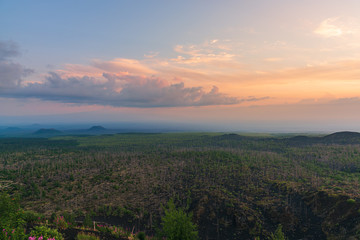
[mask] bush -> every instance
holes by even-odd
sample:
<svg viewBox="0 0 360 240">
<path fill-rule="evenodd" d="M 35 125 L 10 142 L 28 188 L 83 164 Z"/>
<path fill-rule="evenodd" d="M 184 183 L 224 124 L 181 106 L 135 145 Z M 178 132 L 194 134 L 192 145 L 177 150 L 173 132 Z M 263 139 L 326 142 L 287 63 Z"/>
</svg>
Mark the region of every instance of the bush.
<svg viewBox="0 0 360 240">
<path fill-rule="evenodd" d="M 62 216 L 58 216 L 55 220 L 55 222 L 54 222 L 58 229 L 64 230 L 68 228 L 68 225 L 64 217 Z"/>
<path fill-rule="evenodd" d="M 13 197 L 3 191 L 0 195 L 0 227 L 1 231 L 0 234 L 0 239 L 4 239 L 21 240 L 25 238 L 24 228 L 26 223 L 24 214 L 23 210 L 19 206 L 19 202 L 17 198 Z"/>
<path fill-rule="evenodd" d="M 10 229 L 12 228 L 7 227 L 5 228 L 0 228 L 3 230 L 0 233 L 0 239 L 6 239 L 17 240 L 21 240 L 26 239 L 25 231 L 24 231 L 25 229 L 21 227 Z"/>
<path fill-rule="evenodd" d="M 44 220 L 44 216 L 41 214 L 37 213 L 33 211 L 25 211 L 24 214 L 24 219 L 27 223 L 31 224 L 38 223 Z"/>
<path fill-rule="evenodd" d="M 64 212 L 63 215 L 65 219 L 69 226 L 70 228 L 70 226 L 74 226 L 75 224 L 75 219 L 76 215 L 74 213 Z"/>
<path fill-rule="evenodd" d="M 23 219 L 23 215 L 21 210 L 20 212 L 19 206 L 18 199 L 12 197 L 8 194 L 4 192 L 0 194 L 0 227 L 4 228 L 6 227 L 15 228 L 19 226 L 25 225 L 25 221 Z"/>
<path fill-rule="evenodd" d="M 96 225 L 96 229 L 100 232 L 104 233 L 108 233 L 117 238 L 129 237 L 130 233 L 124 230 L 123 228 L 115 226 L 101 225 Z"/>
<path fill-rule="evenodd" d="M 76 238 L 76 240 L 100 240 L 98 239 L 100 238 L 95 235 L 94 234 L 81 232 L 80 234 L 79 232 Z"/>
<path fill-rule="evenodd" d="M 89 214 L 86 214 L 83 222 L 83 226 L 88 228 L 92 228 L 93 226 L 92 220 Z"/>
<path fill-rule="evenodd" d="M 196 229 L 196 225 L 193 224 L 191 219 L 193 215 L 185 213 L 183 209 L 176 209 L 172 198 L 168 203 L 165 212 L 165 216 L 161 218 L 162 231 L 159 233 L 159 237 L 164 237 L 168 240 L 195 240 L 199 239 L 198 237 L 198 233 Z"/>
<path fill-rule="evenodd" d="M 145 240 L 146 238 L 146 236 L 144 232 L 140 232 L 137 234 L 137 238 L 140 240 Z"/>
<path fill-rule="evenodd" d="M 42 235 L 43 239 L 50 239 L 52 238 L 56 240 L 62 240 L 64 239 L 61 233 L 59 233 L 56 229 L 52 229 L 45 226 L 37 226 L 30 232 L 30 236 L 40 238 Z"/>
</svg>

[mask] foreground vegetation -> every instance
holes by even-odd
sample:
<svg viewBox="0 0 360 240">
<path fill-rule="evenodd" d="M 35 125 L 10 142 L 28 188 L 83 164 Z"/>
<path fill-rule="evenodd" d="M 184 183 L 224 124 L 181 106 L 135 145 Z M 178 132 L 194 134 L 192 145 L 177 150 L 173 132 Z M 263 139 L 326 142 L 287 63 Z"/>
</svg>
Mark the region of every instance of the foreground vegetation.
<svg viewBox="0 0 360 240">
<path fill-rule="evenodd" d="M 359 189 L 360 171 L 360 133 L 340 133 L 322 137 L 294 137 L 288 138 L 252 137 L 229 134 L 178 133 L 174 134 L 122 134 L 95 136 L 70 136 L 66 137 L 25 139 L 19 138 L 0 139 L 0 187 L 12 197 L 18 196 L 20 205 L 13 208 L 36 212 L 53 225 L 57 216 L 63 216 L 67 224 L 75 227 L 78 221 L 92 229 L 93 221 L 105 223 L 94 228 L 106 227 L 108 232 L 145 232 L 147 236 L 157 236 L 168 231 L 164 224 L 169 209 L 176 212 L 194 238 L 198 234 L 201 239 L 271 239 L 284 233 L 290 239 L 355 239 L 360 236 Z M 27 229 L 28 218 L 15 218 L 7 232 L 20 228 L 19 232 Z M 8 216 L 1 219 L 13 219 Z M 120 230 L 114 226 L 122 226 Z"/>
</svg>

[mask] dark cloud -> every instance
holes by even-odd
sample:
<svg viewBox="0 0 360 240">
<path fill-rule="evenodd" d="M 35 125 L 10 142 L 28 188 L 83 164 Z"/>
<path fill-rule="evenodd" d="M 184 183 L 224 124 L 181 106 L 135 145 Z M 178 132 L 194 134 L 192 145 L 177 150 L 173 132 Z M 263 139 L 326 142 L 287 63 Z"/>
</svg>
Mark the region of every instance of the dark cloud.
<svg viewBox="0 0 360 240">
<path fill-rule="evenodd" d="M 33 98 L 70 103 L 91 104 L 130 107 L 148 108 L 153 107 L 169 107 L 192 106 L 223 105 L 235 104 L 241 101 L 235 97 L 231 97 L 219 92 L 218 88 L 214 86 L 212 90 L 208 92 L 204 91 L 202 87 L 194 87 L 188 88 L 184 86 L 184 83 L 168 84 L 164 81 L 157 78 L 143 78 L 131 76 L 118 77 L 104 73 L 102 81 L 98 79 L 90 77 L 75 77 L 63 78 L 55 73 L 50 73 L 43 83 L 30 83 L 25 86 L 17 88 L 11 91 L 2 91 L 3 96 L 19 98 Z"/>
<path fill-rule="evenodd" d="M 248 98 L 244 99 L 242 99 L 242 101 L 253 102 L 265 100 L 270 99 L 270 98 L 269 96 L 263 97 L 258 98 L 253 96 L 249 96 Z"/>
<path fill-rule="evenodd" d="M 35 98 L 43 100 L 71 103 L 86 104 L 106 105 L 118 107 L 136 107 L 141 108 L 164 107 L 200 106 L 219 105 L 228 105 L 235 104 L 246 101 L 254 101 L 263 100 L 252 97 L 245 99 L 240 99 L 221 93 L 215 85 L 210 91 L 206 91 L 201 87 L 185 87 L 183 82 L 171 84 L 164 80 L 154 77 L 147 78 L 142 75 L 129 75 L 125 74 L 119 75 L 106 73 L 100 78 L 96 78 L 87 76 L 79 77 L 64 77 L 54 72 L 50 72 L 48 76 L 42 81 L 34 83 L 28 82 L 29 83 L 21 82 L 23 78 L 34 71 L 25 68 L 21 65 L 12 61 L 11 58 L 18 56 L 19 52 L 17 45 L 12 42 L 0 42 L 0 97 L 25 98 Z M 117 61 L 110 64 L 107 68 L 118 70 L 119 66 L 130 68 L 134 72 L 152 72 L 134 60 L 121 59 L 117 59 Z"/>
<path fill-rule="evenodd" d="M 139 107 L 165 107 L 188 106 L 222 105 L 235 104 L 239 102 L 238 98 L 230 97 L 226 95 L 218 92 L 217 88 L 215 87 L 209 92 L 205 92 L 202 87 L 196 87 L 186 88 L 182 82 L 180 83 L 164 86 L 162 82 L 155 79 L 148 79 L 145 83 L 141 85 L 130 83 L 126 84 L 118 96 L 122 103 L 128 106 Z"/>
<path fill-rule="evenodd" d="M 33 72 L 31 69 L 26 69 L 21 65 L 12 61 L 11 62 L 11 58 L 19 55 L 18 47 L 15 43 L 11 42 L 4 42 L 0 41 L 0 90 L 11 88 L 14 88 L 20 85 L 22 78 L 28 75 Z"/>
</svg>

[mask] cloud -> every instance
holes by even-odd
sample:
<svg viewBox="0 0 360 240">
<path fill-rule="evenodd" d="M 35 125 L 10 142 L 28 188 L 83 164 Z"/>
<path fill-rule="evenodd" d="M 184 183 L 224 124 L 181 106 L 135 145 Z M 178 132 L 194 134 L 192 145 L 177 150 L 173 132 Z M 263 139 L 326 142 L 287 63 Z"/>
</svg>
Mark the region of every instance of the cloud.
<svg viewBox="0 0 360 240">
<path fill-rule="evenodd" d="M 334 24 L 334 23 L 336 20 L 337 19 L 330 18 L 326 19 L 313 31 L 313 32 L 324 37 L 337 37 L 342 35 L 343 33 L 342 29 Z"/>
<path fill-rule="evenodd" d="M 120 76 L 109 74 L 103 74 L 104 81 L 89 76 L 63 78 L 56 73 L 52 72 L 46 78 L 44 82 L 40 83 L 29 83 L 25 86 L 20 87 L 14 90 L 1 92 L 2 96 L 17 98 L 35 98 L 45 100 L 69 103 L 104 105 L 119 107 L 136 107 L 140 108 L 163 107 L 203 106 L 214 105 L 226 105 L 239 103 L 241 101 L 234 97 L 230 97 L 225 94 L 219 92 L 218 88 L 214 86 L 211 91 L 206 92 L 202 87 L 185 87 L 184 82 L 172 84 L 158 78 L 145 78 L 130 76 Z"/>
<path fill-rule="evenodd" d="M 18 47 L 14 42 L 10 41 L 4 42 L 6 41 L 0 41 L 0 61 L 8 60 L 8 58 L 15 57 L 19 55 Z"/>
<path fill-rule="evenodd" d="M 159 54 L 159 52 L 154 52 L 152 51 L 146 54 L 144 54 L 144 57 L 147 58 L 153 58 L 158 56 Z"/>
<path fill-rule="evenodd" d="M 284 60 L 283 58 L 265 58 L 264 61 L 269 62 L 280 62 Z"/>
<path fill-rule="evenodd" d="M 33 70 L 25 68 L 21 65 L 12 61 L 11 62 L 11 58 L 19 55 L 18 46 L 14 43 L 9 41 L 9 42 L 0 41 L 0 90 L 2 89 L 13 88 L 18 86 L 22 83 L 22 78 L 28 75 L 33 72 Z"/>
<path fill-rule="evenodd" d="M 330 101 L 331 104 L 345 105 L 352 104 L 357 103 L 355 104 L 360 104 L 360 98 L 358 97 L 348 97 L 346 98 L 340 98 Z"/>
<path fill-rule="evenodd" d="M 174 47 L 174 51 L 179 54 L 176 58 L 172 59 L 172 61 L 181 64 L 197 64 L 213 62 L 217 62 L 228 61 L 232 60 L 235 55 L 229 53 L 231 50 L 231 46 L 228 44 L 222 43 L 217 39 L 209 41 L 205 41 L 204 43 L 196 45 L 192 44 L 193 45 L 177 45 Z"/>
<path fill-rule="evenodd" d="M 346 21 L 339 19 L 341 18 L 328 18 L 324 20 L 320 23 L 320 24 L 314 31 L 314 33 L 326 38 L 339 37 L 344 35 L 345 34 L 352 34 L 356 32 L 354 28 L 353 24 L 345 22 Z"/>
<path fill-rule="evenodd" d="M 143 64 L 139 61 L 134 59 L 130 59 L 118 58 L 111 61 L 109 61 L 93 60 L 92 65 L 93 66 L 104 71 L 109 72 L 120 72 L 128 74 L 134 74 L 141 75 L 150 74 L 154 74 L 157 72 Z"/>
<path fill-rule="evenodd" d="M 97 77 L 101 77 L 104 73 L 108 73 L 126 76 L 126 75 L 137 76 L 144 76 L 157 74 L 158 72 L 150 66 L 148 66 L 151 61 L 157 62 L 151 59 L 142 61 L 134 59 L 117 58 L 112 60 L 108 61 L 97 59 L 91 61 L 90 65 L 72 64 L 66 64 L 64 69 L 55 70 L 57 73 L 63 77 L 79 77 L 86 76 Z"/>
<path fill-rule="evenodd" d="M 0 97 L 17 98 L 30 98 L 67 103 L 72 103 L 86 105 L 98 105 L 120 107 L 150 108 L 157 107 L 175 107 L 198 106 L 231 105 L 247 102 L 251 103 L 268 99 L 259 97 L 251 97 L 245 98 L 230 96 L 218 89 L 217 84 L 228 81 L 229 75 L 238 78 L 238 70 L 239 66 L 228 52 L 231 49 L 227 42 L 223 42 L 215 39 L 198 45 L 176 46 L 176 52 L 184 55 L 184 59 L 143 58 L 139 60 L 135 59 L 117 58 L 109 61 L 94 59 L 88 65 L 76 64 L 66 64 L 62 69 L 58 69 L 31 81 L 21 81 L 31 71 L 7 59 L 19 55 L 16 44 L 7 44 L 3 45 L 1 70 L 4 76 L 0 88 Z"/>
<path fill-rule="evenodd" d="M 274 71 L 259 71 L 255 73 L 250 72 L 241 76 L 244 82 L 250 82 L 254 84 L 270 83 L 277 84 L 286 84 L 305 81 L 323 81 L 327 82 L 332 81 L 339 81 L 343 82 L 348 81 L 358 81 L 360 78 L 360 60 L 345 60 L 341 61 L 333 62 L 328 62 L 315 65 L 310 65 L 305 67 L 291 68 Z"/>
<path fill-rule="evenodd" d="M 258 98 L 253 96 L 249 96 L 249 97 L 241 100 L 244 102 L 255 102 L 269 99 L 272 97 L 266 96 L 267 97 L 262 97 Z"/>
</svg>

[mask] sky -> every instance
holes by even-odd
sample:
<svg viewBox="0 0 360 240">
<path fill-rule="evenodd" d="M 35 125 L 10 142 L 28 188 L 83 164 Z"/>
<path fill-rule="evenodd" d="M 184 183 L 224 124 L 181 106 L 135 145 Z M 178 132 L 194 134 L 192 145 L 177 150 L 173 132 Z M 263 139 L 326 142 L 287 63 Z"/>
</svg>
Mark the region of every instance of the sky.
<svg viewBox="0 0 360 240">
<path fill-rule="evenodd" d="M 360 0 L 309 0 L 295 1 L 283 0 L 221 1 L 209 0 L 189 1 L 147 0 L 97 1 L 93 0 L 61 1 L 38 0 L 34 1 L 0 0 L 0 125 L 34 123 L 101 123 L 142 122 L 184 124 L 192 124 L 216 131 L 269 131 L 290 132 L 360 130 L 360 14 Z"/>
</svg>

